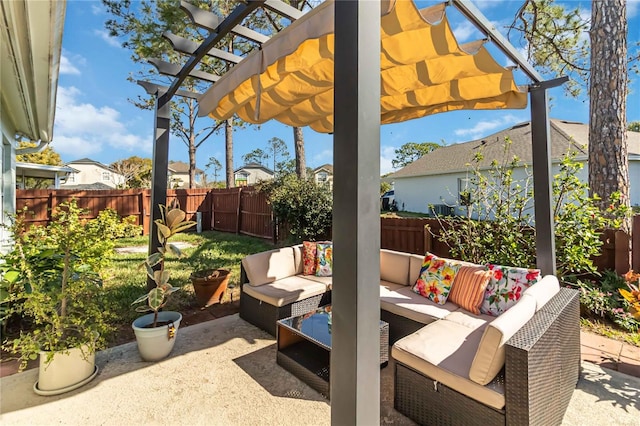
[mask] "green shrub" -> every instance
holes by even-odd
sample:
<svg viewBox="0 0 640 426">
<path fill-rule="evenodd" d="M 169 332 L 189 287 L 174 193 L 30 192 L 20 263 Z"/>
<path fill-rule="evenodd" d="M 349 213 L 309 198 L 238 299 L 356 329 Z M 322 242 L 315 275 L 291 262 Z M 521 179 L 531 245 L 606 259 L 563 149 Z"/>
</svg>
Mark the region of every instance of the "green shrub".
<svg viewBox="0 0 640 426">
<path fill-rule="evenodd" d="M 492 160 L 488 170 L 482 170 L 483 153 L 479 149 L 470 165 L 468 185 L 464 189 L 466 202 L 461 207 L 467 214 L 463 217 L 457 217 L 441 222 L 444 231 L 437 237 L 449 246 L 452 255 L 471 262 L 535 267 L 536 259 L 532 208 L 533 192 L 531 171 L 517 157 L 510 154 L 511 140 L 505 137 L 503 160 Z M 620 226 L 620 220 L 627 212 L 620 202 L 620 194 L 613 194 L 610 207 L 606 214 L 600 211 L 595 204 L 596 198 L 588 197 L 588 185 L 576 177 L 583 164 L 575 160 L 576 152 L 570 151 L 562 158 L 559 173 L 553 177 L 553 212 L 555 225 L 557 274 L 563 280 L 575 281 L 577 277 L 598 274 L 591 258 L 599 255 L 602 244 L 599 231 L 606 228 L 616 228 Z M 523 179 L 514 179 L 514 170 L 522 167 L 526 171 Z"/>
<path fill-rule="evenodd" d="M 329 233 L 332 225 L 332 193 L 326 185 L 318 185 L 312 180 L 299 179 L 295 174 L 288 174 L 272 180 L 261 183 L 258 188 L 260 192 L 265 192 L 272 207 L 275 215 L 280 223 L 286 223 L 289 227 L 292 241 L 325 239 Z"/>
</svg>

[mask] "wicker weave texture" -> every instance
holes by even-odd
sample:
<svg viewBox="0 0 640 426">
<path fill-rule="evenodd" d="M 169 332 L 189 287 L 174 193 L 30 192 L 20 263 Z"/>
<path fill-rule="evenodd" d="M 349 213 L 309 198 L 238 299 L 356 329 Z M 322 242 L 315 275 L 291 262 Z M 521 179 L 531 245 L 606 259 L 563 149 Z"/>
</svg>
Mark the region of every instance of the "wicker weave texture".
<svg viewBox="0 0 640 426">
<path fill-rule="evenodd" d="M 394 393 L 394 408 L 411 419 L 422 425 L 467 425 L 472 426 L 501 425 L 505 424 L 504 412 L 495 410 L 441 384 L 411 369 L 396 361 Z"/>
<path fill-rule="evenodd" d="M 262 329 L 275 336 L 276 330 L 276 321 L 287 317 L 303 315 L 331 302 L 331 292 L 326 292 L 321 295 L 312 296 L 281 307 L 277 307 L 265 302 L 259 300 L 243 292 L 240 297 L 240 305 L 239 314 L 242 319 Z"/>
</svg>

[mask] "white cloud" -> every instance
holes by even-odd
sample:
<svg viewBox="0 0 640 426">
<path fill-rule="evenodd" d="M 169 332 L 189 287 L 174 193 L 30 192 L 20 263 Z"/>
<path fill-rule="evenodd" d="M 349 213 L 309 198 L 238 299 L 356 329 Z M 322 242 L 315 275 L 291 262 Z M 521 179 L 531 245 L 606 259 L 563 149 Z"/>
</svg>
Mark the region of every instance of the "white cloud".
<svg viewBox="0 0 640 426">
<path fill-rule="evenodd" d="M 476 28 L 471 22 L 467 21 L 463 21 L 454 28 L 453 27 L 453 32 L 458 43 L 463 43 L 467 41 L 474 40 L 479 38 L 478 34 L 478 30 Z M 472 39 L 472 35 L 475 35 L 475 38 Z"/>
<path fill-rule="evenodd" d="M 317 164 L 318 166 L 317 167 L 324 164 L 332 164 L 333 160 L 333 150 L 331 149 L 326 149 L 313 156 L 311 163 L 313 164 Z"/>
<path fill-rule="evenodd" d="M 629 19 L 633 18 L 639 14 L 640 10 L 640 0 L 628 0 L 626 4 L 627 6 L 627 18 Z"/>
<path fill-rule="evenodd" d="M 107 31 L 103 30 L 96 30 L 98 29 L 94 30 L 94 35 L 98 36 L 100 38 L 104 41 L 109 45 L 113 47 L 121 47 L 121 45 L 119 41 L 115 38 L 110 36 Z"/>
<path fill-rule="evenodd" d="M 476 0 L 473 2 L 476 6 L 476 7 L 482 10 L 487 10 L 499 5 L 501 0 Z"/>
<path fill-rule="evenodd" d="M 393 146 L 383 146 L 381 150 L 380 161 L 380 171 L 381 175 L 392 172 L 395 170 L 392 166 L 392 161 L 395 156 L 395 151 L 397 148 Z"/>
<path fill-rule="evenodd" d="M 54 148 L 61 153 L 79 157 L 101 152 L 104 148 L 130 152 L 135 151 L 151 152 L 151 141 L 147 138 L 142 138 L 129 132 L 126 127 L 121 121 L 120 113 L 114 109 L 107 106 L 97 107 L 88 103 L 82 103 L 79 99 L 82 93 L 76 88 L 59 86 L 57 96 L 57 107 L 55 121 L 55 127 Z"/>
<path fill-rule="evenodd" d="M 93 15 L 99 15 L 103 13 L 103 8 L 99 5 L 101 4 L 92 4 L 91 9 Z"/>
<path fill-rule="evenodd" d="M 79 69 L 73 64 L 71 62 L 67 56 L 63 53 L 61 54 L 60 63 L 60 71 L 59 69 L 60 74 L 76 75 L 80 75 L 81 73 Z"/>
<path fill-rule="evenodd" d="M 501 130 L 506 127 L 523 121 L 515 115 L 507 114 L 498 119 L 487 121 L 481 121 L 471 128 L 464 128 L 455 130 L 454 133 L 457 136 L 464 137 L 471 141 L 487 135 L 490 131 L 497 130 Z"/>
</svg>

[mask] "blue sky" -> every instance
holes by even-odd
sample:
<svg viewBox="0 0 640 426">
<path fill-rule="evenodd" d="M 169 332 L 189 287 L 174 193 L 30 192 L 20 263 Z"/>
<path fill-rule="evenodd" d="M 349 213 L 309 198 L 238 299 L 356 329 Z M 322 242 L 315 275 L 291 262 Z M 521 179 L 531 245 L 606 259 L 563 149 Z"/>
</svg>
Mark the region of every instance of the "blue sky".
<svg viewBox="0 0 640 426">
<path fill-rule="evenodd" d="M 65 162 L 85 157 L 108 164 L 133 155 L 151 158 L 154 126 L 153 111 L 139 110 L 127 100 L 144 94 L 144 89 L 126 80 L 129 75 L 142 67 L 131 61 L 129 51 L 121 47 L 120 41 L 109 37 L 103 23 L 109 18 L 100 1 L 88 0 L 69 0 L 67 5 L 53 141 L 52 145 Z M 381 173 L 390 172 L 394 151 L 406 142 L 445 141 L 449 144 L 480 138 L 530 118 L 529 109 L 494 111 L 457 111 L 381 127 Z M 293 156 L 293 136 L 291 128 L 273 121 L 259 127 L 252 126 L 234 131 L 234 161 L 236 168 L 242 165 L 241 156 L 257 148 L 265 149 L 268 140 L 274 137 L 283 138 Z M 548 91 L 552 99 L 550 117 L 581 122 L 588 122 L 588 103 L 585 97 L 574 99 L 566 97 L 561 87 Z M 307 165 L 313 168 L 332 161 L 332 136 L 319 134 L 306 127 L 304 131 Z M 479 0 L 474 2 L 486 16 L 506 35 L 504 27 L 511 22 L 522 1 Z M 203 169 L 209 158 L 216 157 L 224 166 L 224 133 L 212 136 L 197 150 L 197 166 Z M 462 43 L 482 38 L 470 23 L 456 18 L 449 7 L 447 11 L 458 41 Z M 627 121 L 640 121 L 640 79 L 634 75 L 631 79 L 630 93 L 628 98 Z M 640 40 L 640 0 L 628 0 L 629 43 Z M 187 146 L 176 137 L 171 136 L 170 160 L 188 161 Z M 584 7 L 584 13 L 589 16 L 590 0 L 570 3 Z M 518 84 L 528 83 L 522 72 L 515 72 Z M 506 58 L 497 52 L 494 56 L 500 63 L 507 64 Z M 201 118 L 198 126 L 208 126 L 211 119 Z"/>
</svg>

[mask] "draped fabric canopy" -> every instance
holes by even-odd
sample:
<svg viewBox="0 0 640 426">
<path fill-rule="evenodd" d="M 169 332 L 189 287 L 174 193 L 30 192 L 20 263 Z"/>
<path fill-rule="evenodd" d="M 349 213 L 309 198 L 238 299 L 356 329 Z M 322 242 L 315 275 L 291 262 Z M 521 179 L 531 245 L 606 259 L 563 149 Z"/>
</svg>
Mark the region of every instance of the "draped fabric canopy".
<svg viewBox="0 0 640 426">
<path fill-rule="evenodd" d="M 509 109 L 526 108 L 528 94 L 515 84 L 512 70 L 501 66 L 493 59 L 481 41 L 462 45 L 457 43 L 446 16 L 444 4 L 418 10 L 412 0 L 398 0 L 382 2 L 380 63 L 381 69 L 381 124 L 396 123 L 436 113 L 464 109 Z M 208 115 L 215 119 L 226 120 L 236 114 L 246 122 L 258 124 L 274 119 L 287 125 L 299 127 L 308 126 L 318 132 L 333 133 L 334 89 L 334 5 L 332 0 L 328 0 L 273 37 L 228 72 L 205 93 L 200 100 L 199 115 Z"/>
</svg>

